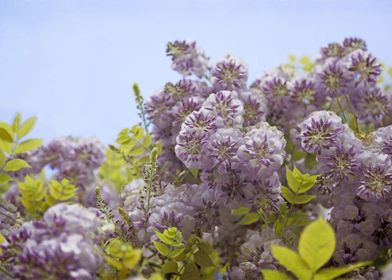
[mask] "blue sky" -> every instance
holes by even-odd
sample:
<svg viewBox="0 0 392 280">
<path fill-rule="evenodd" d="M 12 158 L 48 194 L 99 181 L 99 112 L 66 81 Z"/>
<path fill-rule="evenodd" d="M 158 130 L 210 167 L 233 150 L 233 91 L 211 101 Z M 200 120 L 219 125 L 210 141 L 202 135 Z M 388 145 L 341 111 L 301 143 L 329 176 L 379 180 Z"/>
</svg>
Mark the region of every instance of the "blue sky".
<svg viewBox="0 0 392 280">
<path fill-rule="evenodd" d="M 166 82 L 179 80 L 180 76 L 170 69 L 170 60 L 164 54 L 167 41 L 178 39 L 196 39 L 214 62 L 229 53 L 246 61 L 249 67 L 251 79 L 285 61 L 289 53 L 315 56 L 321 46 L 333 41 L 340 41 L 346 36 L 359 36 L 366 40 L 371 51 L 385 63 L 392 64 L 392 42 L 391 38 L 392 14 L 392 1 L 388 0 L 285 0 L 253 0 L 201 0 L 197 1 L 175 0 L 170 1 L 134 0 L 124 1 L 108 0 L 0 0 L 0 119 L 9 121 L 18 110 L 26 117 L 36 115 L 39 120 L 33 134 L 47 140 L 54 137 L 69 134 L 86 137 L 94 135 L 106 143 L 113 141 L 119 130 L 138 122 L 131 89 L 132 82 L 138 82 L 146 99 Z"/>
</svg>

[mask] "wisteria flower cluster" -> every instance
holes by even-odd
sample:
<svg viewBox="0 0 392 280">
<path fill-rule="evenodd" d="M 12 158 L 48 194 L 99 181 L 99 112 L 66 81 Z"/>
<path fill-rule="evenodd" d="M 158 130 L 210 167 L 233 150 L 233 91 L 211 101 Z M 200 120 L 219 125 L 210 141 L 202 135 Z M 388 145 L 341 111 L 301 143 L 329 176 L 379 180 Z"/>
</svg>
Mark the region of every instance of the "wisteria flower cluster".
<svg viewBox="0 0 392 280">
<path fill-rule="evenodd" d="M 0 122 L 0 279 L 11 279 L 278 279 L 337 279 L 343 275 L 348 279 L 390 279 L 392 251 L 392 90 L 384 71 L 385 66 L 368 51 L 365 41 L 358 38 L 346 38 L 343 42 L 327 44 L 316 59 L 289 57 L 289 62 L 264 73 L 254 81 L 249 81 L 248 68 L 243 61 L 229 54 L 214 64 L 195 41 L 176 41 L 168 43 L 166 51 L 172 62 L 172 69 L 181 75 L 180 81 L 167 83 L 145 102 L 137 84 L 133 87 L 141 124 L 120 131 L 115 143 L 106 147 L 97 140 L 62 137 L 43 144 L 40 139 L 25 139 L 35 123 L 35 117 L 23 121 L 19 113 L 11 123 Z"/>
</svg>

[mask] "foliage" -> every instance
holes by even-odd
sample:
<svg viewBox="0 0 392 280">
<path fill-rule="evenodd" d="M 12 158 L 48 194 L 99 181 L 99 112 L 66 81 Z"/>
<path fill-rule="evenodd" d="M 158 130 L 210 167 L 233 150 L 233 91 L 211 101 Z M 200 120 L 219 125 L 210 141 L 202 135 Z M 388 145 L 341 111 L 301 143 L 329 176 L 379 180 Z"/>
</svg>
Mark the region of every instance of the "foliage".
<svg viewBox="0 0 392 280">
<path fill-rule="evenodd" d="M 319 175 L 313 175 L 305 174 L 301 173 L 299 169 L 295 165 L 293 170 L 290 170 L 286 165 L 286 178 L 288 187 L 282 186 L 282 194 L 285 199 L 290 203 L 295 205 L 298 204 L 305 204 L 317 197 L 313 195 L 309 195 L 303 194 L 310 190 L 315 184 Z"/>
<path fill-rule="evenodd" d="M 76 196 L 77 192 L 77 188 L 66 179 L 64 179 L 61 181 L 53 180 L 46 184 L 39 178 L 35 178 L 30 176 L 26 176 L 24 182 L 19 182 L 19 186 L 20 200 L 26 212 L 32 216 L 36 217 L 42 214 L 45 210 L 54 205 L 58 203 L 70 201 Z"/>
<path fill-rule="evenodd" d="M 18 157 L 19 155 L 35 150 L 41 146 L 42 140 L 37 138 L 29 139 L 25 139 L 25 138 L 33 128 L 36 122 L 36 117 L 32 117 L 22 122 L 22 117 L 20 113 L 18 113 L 10 124 L 0 121 L 0 194 L 7 190 L 9 184 L 8 183 L 13 180 L 12 173 L 23 169 L 30 168 L 29 163 L 23 159 Z"/>
<path fill-rule="evenodd" d="M 125 242 L 118 238 L 114 238 L 107 243 L 104 248 L 105 254 L 105 259 L 108 264 L 116 270 L 117 279 L 126 279 L 131 273 L 133 269 L 137 266 L 141 259 L 142 251 L 139 249 L 134 249 L 130 244 Z"/>
<path fill-rule="evenodd" d="M 127 164 L 127 183 L 135 179 L 143 177 L 142 176 L 143 165 L 149 162 L 149 153 L 153 147 L 157 147 L 158 150 L 160 150 L 160 145 L 156 144 L 152 145 L 151 137 L 150 134 L 146 133 L 144 129 L 138 125 L 134 125 L 131 129 L 126 128 L 120 131 L 116 140 L 117 146 L 109 145 L 110 149 L 116 153 L 121 156 L 122 160 Z M 114 161 L 119 160 L 118 158 L 115 158 Z M 112 166 L 117 164 L 113 163 L 112 162 Z M 120 180 L 117 177 L 116 181 Z"/>
<path fill-rule="evenodd" d="M 214 251 L 210 244 L 195 236 L 191 236 L 184 244 L 183 241 L 182 234 L 174 227 L 166 229 L 163 233 L 156 231 L 155 232 L 160 241 L 153 241 L 153 243 L 158 252 L 165 258 L 160 271 L 172 279 L 214 279 L 214 273 L 217 268 L 214 262 L 215 258 Z"/>
<path fill-rule="evenodd" d="M 336 241 L 334 232 L 332 228 L 326 221 L 320 218 L 307 226 L 301 235 L 298 248 L 299 248 L 299 254 L 292 250 L 286 247 L 275 245 L 272 246 L 272 254 L 279 262 L 283 266 L 300 280 L 331 280 L 356 269 L 370 264 L 370 262 L 361 262 L 344 267 L 320 269 L 322 267 L 330 260 L 335 249 L 335 245 Z M 269 270 L 262 270 L 263 275 L 266 280 L 278 279 L 292 279 L 284 273 L 275 274 Z"/>
</svg>

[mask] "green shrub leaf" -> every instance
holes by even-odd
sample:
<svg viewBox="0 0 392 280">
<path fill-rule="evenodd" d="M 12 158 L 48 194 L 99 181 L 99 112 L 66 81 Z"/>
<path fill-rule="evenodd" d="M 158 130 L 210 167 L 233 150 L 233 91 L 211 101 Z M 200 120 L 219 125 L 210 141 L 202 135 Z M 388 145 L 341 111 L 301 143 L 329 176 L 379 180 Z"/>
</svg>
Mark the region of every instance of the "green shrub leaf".
<svg viewBox="0 0 392 280">
<path fill-rule="evenodd" d="M 267 269 L 263 269 L 261 270 L 264 280 L 291 280 L 291 278 L 285 274 L 281 272 L 274 270 Z"/>
<path fill-rule="evenodd" d="M 156 241 L 153 241 L 153 243 L 155 247 L 160 254 L 164 256 L 168 256 L 168 255 L 170 252 L 169 248 L 164 244 L 160 242 Z"/>
<path fill-rule="evenodd" d="M 314 276 L 314 280 L 330 280 L 335 279 L 335 278 L 345 274 L 361 267 L 369 265 L 372 262 L 360 262 L 351 265 L 337 268 L 329 268 L 321 270 Z"/>
<path fill-rule="evenodd" d="M 301 257 L 300 255 L 288 248 L 276 245 L 272 245 L 272 254 L 279 262 L 282 265 L 289 271 L 302 280 L 310 280 L 312 273 L 310 269 Z"/>
<path fill-rule="evenodd" d="M 242 206 L 238 208 L 232 209 L 231 213 L 233 214 L 231 215 L 240 216 L 244 215 L 248 213 L 249 213 L 250 209 L 251 208 L 244 207 Z"/>
<path fill-rule="evenodd" d="M 242 217 L 240 221 L 238 223 L 242 225 L 249 225 L 255 223 L 259 220 L 259 215 L 257 213 L 251 212 L 253 213 L 249 213 Z"/>
<path fill-rule="evenodd" d="M 42 140 L 40 139 L 31 139 L 24 141 L 17 145 L 14 151 L 14 154 L 18 154 L 30 151 L 36 149 L 40 147 L 42 143 Z"/>
<path fill-rule="evenodd" d="M 31 168 L 31 167 L 25 160 L 19 159 L 14 159 L 9 161 L 5 164 L 4 169 L 6 171 L 17 171 L 24 168 Z"/>
<path fill-rule="evenodd" d="M 290 203 L 293 204 L 305 204 L 317 197 L 313 195 L 296 195 L 286 187 L 282 186 L 281 190 L 282 192 L 283 197 Z"/>
<path fill-rule="evenodd" d="M 299 243 L 299 254 L 310 268 L 312 272 L 316 272 L 320 268 L 327 263 L 332 256 L 335 249 L 336 244 L 334 231 L 329 223 L 320 217 L 319 219 L 312 223 L 306 227 L 301 235 Z"/>
<path fill-rule="evenodd" d="M 25 136 L 31 131 L 35 124 L 37 119 L 36 117 L 32 117 L 23 122 L 19 128 L 18 133 L 18 137 L 21 138 Z"/>
</svg>

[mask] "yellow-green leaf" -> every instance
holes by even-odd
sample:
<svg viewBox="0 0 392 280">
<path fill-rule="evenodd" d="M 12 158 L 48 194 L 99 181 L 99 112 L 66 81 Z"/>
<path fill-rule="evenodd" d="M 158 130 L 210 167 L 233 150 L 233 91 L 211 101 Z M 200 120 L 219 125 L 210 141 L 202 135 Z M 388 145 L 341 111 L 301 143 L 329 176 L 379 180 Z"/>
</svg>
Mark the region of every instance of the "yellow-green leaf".
<svg viewBox="0 0 392 280">
<path fill-rule="evenodd" d="M 0 244 L 1 244 L 5 241 L 6 241 L 5 237 L 0 233 Z M 2 254 L 2 250 L 0 247 L 0 256 Z"/>
<path fill-rule="evenodd" d="M 0 139 L 1 139 L 7 142 L 11 142 L 11 143 L 13 142 L 13 138 L 11 134 L 10 134 L 8 130 L 3 127 L 0 127 Z"/>
<path fill-rule="evenodd" d="M 286 177 L 288 185 L 289 188 L 295 193 L 297 193 L 299 189 L 300 186 L 294 173 L 286 164 Z"/>
<path fill-rule="evenodd" d="M 31 139 L 24 141 L 17 145 L 14 151 L 14 154 L 18 154 L 30 151 L 36 149 L 40 147 L 42 143 L 42 140 L 40 139 Z"/>
<path fill-rule="evenodd" d="M 392 78 L 392 68 L 391 66 L 388 70 L 388 72 L 391 78 Z"/>
<path fill-rule="evenodd" d="M 170 252 L 169 248 L 164 244 L 160 242 L 156 241 L 153 241 L 153 243 L 155 247 L 160 254 L 164 256 L 168 256 L 168 255 Z"/>
<path fill-rule="evenodd" d="M 176 261 L 168 260 L 170 261 L 168 261 L 162 265 L 161 270 L 161 272 L 166 274 L 173 273 L 177 273 L 178 269 L 178 265 Z"/>
<path fill-rule="evenodd" d="M 354 270 L 371 264 L 371 262 L 361 262 L 342 267 L 334 268 L 329 268 L 321 270 L 314 276 L 314 280 L 330 280 L 335 279 L 335 278 L 345 274 Z"/>
<path fill-rule="evenodd" d="M 11 179 L 11 177 L 10 176 L 6 174 L 0 173 L 0 184 L 4 184 L 9 182 Z"/>
<path fill-rule="evenodd" d="M 304 230 L 300 237 L 299 246 L 299 253 L 300 255 L 310 268 L 312 272 L 316 272 L 320 268 L 327 263 L 332 256 L 335 249 L 336 242 L 335 237 L 334 231 L 330 224 L 323 219 L 320 218 L 308 225 Z"/>
<path fill-rule="evenodd" d="M 290 277 L 283 273 L 275 270 L 267 269 L 262 269 L 261 271 L 263 275 L 264 280 L 292 280 Z"/>
<path fill-rule="evenodd" d="M 276 245 L 272 245 L 272 254 L 274 258 L 278 260 L 280 264 L 284 266 L 287 270 L 291 272 L 301 280 L 311 280 L 312 273 L 310 269 L 301 257 L 300 255 L 288 248 Z"/>
<path fill-rule="evenodd" d="M 13 145 L 13 142 L 3 141 L 5 140 L 0 139 L 0 150 L 6 153 L 11 153 Z"/>
<path fill-rule="evenodd" d="M 0 149 L 0 166 L 2 166 L 5 162 L 7 158 L 6 157 L 2 151 Z"/>
<path fill-rule="evenodd" d="M 244 215 L 248 213 L 249 213 L 250 209 L 251 208 L 249 208 L 242 206 L 241 207 L 233 209 L 232 209 L 231 213 L 233 214 L 231 215 L 240 216 Z"/>
<path fill-rule="evenodd" d="M 293 204 L 305 204 L 309 202 L 315 198 L 317 196 L 311 195 L 296 195 L 286 187 L 282 186 L 281 189 L 283 197 L 290 203 Z"/>
<path fill-rule="evenodd" d="M 202 269 L 206 267 L 214 266 L 214 264 L 209 255 L 204 252 L 200 250 L 194 255 L 195 261 L 200 267 Z"/>
<path fill-rule="evenodd" d="M 15 117 L 13 121 L 12 128 L 14 132 L 14 133 L 18 133 L 19 126 L 21 119 L 21 115 L 22 114 L 18 113 L 17 114 Z"/>
<path fill-rule="evenodd" d="M 188 262 L 185 267 L 184 273 L 180 276 L 180 279 L 183 280 L 197 280 L 201 279 L 200 277 L 200 273 L 199 269 L 195 263 L 193 262 Z"/>
<path fill-rule="evenodd" d="M 36 117 L 32 117 L 23 122 L 19 128 L 18 135 L 19 138 L 21 138 L 25 136 L 31 131 L 35 124 L 37 119 Z"/>
<path fill-rule="evenodd" d="M 257 213 L 251 212 L 253 213 L 249 213 L 242 217 L 242 218 L 238 223 L 242 225 L 249 225 L 255 223 L 259 220 L 259 215 Z"/>
<path fill-rule="evenodd" d="M 4 169 L 6 171 L 17 171 L 24 168 L 31 168 L 31 167 L 25 160 L 19 159 L 14 159 L 9 161 L 5 164 Z"/>
</svg>

